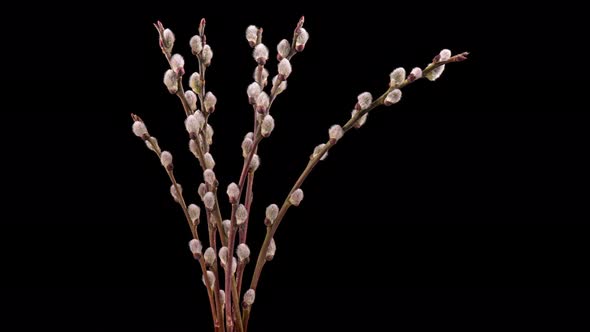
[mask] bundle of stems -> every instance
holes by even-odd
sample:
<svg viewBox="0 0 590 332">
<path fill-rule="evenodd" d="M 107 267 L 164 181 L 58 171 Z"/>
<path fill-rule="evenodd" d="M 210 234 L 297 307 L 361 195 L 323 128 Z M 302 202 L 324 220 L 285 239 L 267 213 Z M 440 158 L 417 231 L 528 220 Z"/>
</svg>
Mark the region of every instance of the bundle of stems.
<svg viewBox="0 0 590 332">
<path fill-rule="evenodd" d="M 274 101 L 287 87 L 287 80 L 292 71 L 291 60 L 304 50 L 309 38 L 302 17 L 296 25 L 291 41 L 284 39 L 277 44 L 278 73 L 272 80 L 269 92 L 264 92 L 268 84 L 269 73 L 265 66 L 269 56 L 269 49 L 262 43 L 263 29 L 252 25 L 246 29 L 246 39 L 253 50 L 253 56 L 256 63 L 253 76 L 254 82 L 247 87 L 248 101 L 252 108 L 253 116 L 253 129 L 245 135 L 242 144 L 243 163 L 238 183 L 232 183 L 225 189 L 232 210 L 229 219 L 223 219 L 220 207 L 219 184 L 214 171 L 215 162 L 210 150 L 213 140 L 213 129 L 208 119 L 214 113 L 217 100 L 213 93 L 206 90 L 206 72 L 212 61 L 213 54 L 205 33 L 206 19 L 201 20 L 197 34 L 190 39 L 191 50 L 198 62 L 198 70 L 189 77 L 190 90 L 185 90 L 183 84 L 184 72 L 184 58 L 179 54 L 172 53 L 175 41 L 174 33 L 160 22 L 154 24 L 159 36 L 159 45 L 170 67 L 165 73 L 164 82 L 169 92 L 177 96 L 186 115 L 185 125 L 189 138 L 189 149 L 197 159 L 203 173 L 204 182 L 200 184 L 198 191 L 205 209 L 207 224 L 207 239 L 201 239 L 197 231 L 201 215 L 201 208 L 195 204 L 187 204 L 183 195 L 183 188 L 177 181 L 174 173 L 173 158 L 170 152 L 161 149 L 156 138 L 150 135 L 144 122 L 139 116 L 132 114 L 134 134 L 144 140 L 147 147 L 157 155 L 171 182 L 171 195 L 181 207 L 192 235 L 189 248 L 202 271 L 214 324 L 214 332 L 246 332 L 263 266 L 274 257 L 276 250 L 274 235 L 290 207 L 299 205 L 303 198 L 302 185 L 317 164 L 326 158 L 329 150 L 352 128 L 360 128 L 366 121 L 369 112 L 380 106 L 390 106 L 400 101 L 402 95 L 401 89 L 423 77 L 433 81 L 442 75 L 446 64 L 464 61 L 469 53 L 462 53 L 452 56 L 449 50 L 443 50 L 423 69 L 416 67 L 407 75 L 404 68 L 398 68 L 391 72 L 389 87 L 375 100 L 369 92 L 361 93 L 349 119 L 344 125 L 334 125 L 329 128 L 327 141 L 315 147 L 305 168 L 280 206 L 271 203 L 266 209 L 264 220 L 266 235 L 259 251 L 251 281 L 248 289 L 243 288 L 245 267 L 250 261 L 250 249 L 247 243 L 248 227 L 253 199 L 254 175 L 260 164 L 258 148 L 262 141 L 270 135 L 274 128 L 274 120 L 270 112 Z M 208 241 L 208 248 L 203 252 L 203 244 Z"/>
</svg>

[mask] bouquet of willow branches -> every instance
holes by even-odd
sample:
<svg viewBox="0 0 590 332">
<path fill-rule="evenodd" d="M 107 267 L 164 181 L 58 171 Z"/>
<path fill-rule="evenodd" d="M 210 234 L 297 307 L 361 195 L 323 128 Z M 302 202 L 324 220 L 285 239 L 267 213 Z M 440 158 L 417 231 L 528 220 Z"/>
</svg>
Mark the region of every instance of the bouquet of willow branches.
<svg viewBox="0 0 590 332">
<path fill-rule="evenodd" d="M 284 39 L 277 44 L 278 74 L 272 78 L 270 89 L 267 89 L 269 72 L 265 67 L 270 51 L 262 42 L 263 29 L 250 25 L 246 30 L 246 38 L 253 51 L 253 58 L 257 64 L 253 74 L 254 81 L 247 88 L 248 101 L 253 110 L 253 130 L 245 135 L 241 145 L 244 161 L 238 184 L 232 183 L 225 189 L 232 210 L 229 219 L 223 219 L 220 208 L 219 183 L 214 172 L 215 162 L 210 150 L 213 140 L 213 129 L 208 120 L 216 109 L 216 98 L 212 92 L 206 90 L 206 70 L 211 64 L 213 52 L 206 39 L 204 18 L 200 23 L 198 33 L 190 39 L 190 47 L 199 64 L 199 71 L 190 75 L 189 82 L 190 90 L 185 90 L 183 85 L 184 69 L 184 58 L 179 54 L 172 54 L 176 36 L 159 22 L 155 26 L 159 35 L 159 45 L 170 67 L 164 74 L 164 83 L 170 93 L 178 96 L 186 115 L 185 126 L 189 136 L 189 149 L 197 159 L 203 172 L 204 183 L 199 184 L 198 192 L 204 205 L 207 222 L 207 238 L 209 247 L 203 252 L 203 242 L 197 231 L 201 216 L 201 208 L 196 204 L 187 204 L 183 196 L 183 188 L 177 181 L 173 171 L 173 157 L 169 152 L 161 149 L 156 138 L 150 135 L 142 119 L 133 113 L 133 132 L 158 156 L 172 183 L 170 190 L 172 197 L 182 208 L 193 238 L 189 243 L 190 250 L 200 266 L 208 295 L 215 331 L 246 331 L 260 276 L 265 263 L 273 259 L 276 249 L 273 237 L 290 206 L 299 206 L 303 198 L 302 184 L 318 162 L 326 158 L 329 150 L 352 128 L 360 128 L 366 121 L 369 112 L 379 106 L 390 106 L 400 101 L 402 94 L 401 89 L 423 77 L 433 81 L 443 73 L 446 64 L 466 60 L 467 52 L 452 56 L 449 50 L 443 50 L 423 69 L 416 67 L 407 76 L 404 68 L 397 68 L 390 75 L 389 88 L 379 97 L 374 100 L 370 92 L 361 93 L 349 119 L 343 126 L 335 124 L 328 129 L 328 141 L 315 147 L 305 168 L 280 207 L 274 203 L 267 206 L 265 213 L 266 236 L 259 251 L 249 288 L 243 287 L 245 265 L 249 263 L 251 250 L 247 244 L 248 227 L 253 196 L 254 175 L 260 164 L 257 148 L 263 139 L 268 138 L 274 128 L 274 120 L 270 112 L 274 101 L 287 87 L 287 80 L 292 71 L 291 62 L 294 56 L 303 51 L 309 38 L 302 16 L 297 25 L 291 41 Z"/>
</svg>

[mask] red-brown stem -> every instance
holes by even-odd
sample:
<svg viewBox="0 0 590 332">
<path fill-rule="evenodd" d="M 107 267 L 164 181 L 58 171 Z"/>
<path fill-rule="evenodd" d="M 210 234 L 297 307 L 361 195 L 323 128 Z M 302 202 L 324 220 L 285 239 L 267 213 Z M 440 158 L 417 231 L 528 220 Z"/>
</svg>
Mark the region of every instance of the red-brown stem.
<svg viewBox="0 0 590 332">
<path fill-rule="evenodd" d="M 226 298 L 226 321 L 227 327 L 229 332 L 233 331 L 233 328 L 232 303 L 231 276 L 233 259 L 233 254 L 235 235 L 236 222 L 235 213 L 237 209 L 238 203 L 232 204 L 231 219 L 229 231 L 228 242 L 228 251 L 226 259 L 225 274 L 225 285 L 226 290 L 225 294 Z"/>
</svg>

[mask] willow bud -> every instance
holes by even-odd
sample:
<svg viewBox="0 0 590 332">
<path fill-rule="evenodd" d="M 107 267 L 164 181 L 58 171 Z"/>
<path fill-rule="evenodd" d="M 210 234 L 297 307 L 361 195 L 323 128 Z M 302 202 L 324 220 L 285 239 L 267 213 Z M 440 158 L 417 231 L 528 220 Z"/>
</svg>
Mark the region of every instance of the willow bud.
<svg viewBox="0 0 590 332">
<path fill-rule="evenodd" d="M 270 100 L 268 95 L 265 91 L 261 92 L 257 98 L 256 103 L 256 107 L 258 112 L 261 113 L 266 113 L 270 104 Z"/>
<path fill-rule="evenodd" d="M 202 245 L 200 241 L 196 239 L 193 239 L 189 241 L 189 248 L 194 258 L 198 260 L 199 259 L 202 257 Z"/>
<path fill-rule="evenodd" d="M 336 125 L 331 126 L 329 129 L 329 134 L 330 140 L 332 143 L 336 143 L 342 137 L 344 133 L 342 128 L 341 126 L 336 124 Z"/>
<path fill-rule="evenodd" d="M 357 98 L 357 106 L 356 108 L 360 110 L 363 110 L 367 108 L 371 105 L 373 99 L 371 93 L 367 92 L 362 92 L 364 93 L 359 94 Z"/>
<path fill-rule="evenodd" d="M 431 71 L 424 75 L 428 80 L 433 81 L 434 81 L 440 77 L 444 71 L 445 67 L 445 65 L 443 64 L 431 70 Z M 435 63 L 449 60 L 451 56 L 451 51 L 447 49 L 443 49 L 434 59 L 433 62 Z"/>
<path fill-rule="evenodd" d="M 358 119 L 354 124 L 354 127 L 358 129 L 364 125 L 367 119 L 368 115 L 368 113 L 366 113 Z M 354 109 L 353 110 L 351 114 L 351 118 L 353 118 L 361 111 Z"/>
<path fill-rule="evenodd" d="M 261 126 L 261 133 L 263 137 L 267 137 L 270 136 L 270 135 L 273 130 L 275 125 L 273 117 L 270 115 L 266 115 L 263 120 Z"/>
<path fill-rule="evenodd" d="M 214 113 L 217 100 L 217 99 L 213 93 L 209 91 L 209 92 L 206 93 L 204 101 L 205 111 L 209 113 Z"/>
<path fill-rule="evenodd" d="M 254 154 L 250 163 L 249 170 L 252 172 L 254 172 L 259 168 L 260 164 L 260 159 L 258 155 L 256 154 Z"/>
<path fill-rule="evenodd" d="M 404 81 L 406 77 L 406 72 L 404 68 L 403 67 L 399 67 L 394 70 L 390 73 L 390 87 L 397 87 L 401 85 Z"/>
<path fill-rule="evenodd" d="M 205 130 L 205 138 L 207 142 L 208 145 L 212 145 L 213 143 L 214 130 L 210 124 L 207 124 Z"/>
<path fill-rule="evenodd" d="M 237 255 L 239 259 L 240 262 L 247 262 L 249 259 L 250 254 L 250 250 L 248 246 L 244 243 L 242 243 L 238 245 L 237 250 Z"/>
<path fill-rule="evenodd" d="M 216 261 L 216 257 L 215 250 L 211 247 L 210 247 L 206 249 L 205 252 L 203 256 L 207 267 L 208 267 L 212 266 L 215 262 Z"/>
<path fill-rule="evenodd" d="M 172 49 L 175 41 L 175 36 L 173 32 L 169 29 L 165 29 L 162 34 L 162 45 L 166 50 L 167 52 L 171 52 Z"/>
<path fill-rule="evenodd" d="M 246 158 L 252 150 L 253 146 L 253 141 L 251 138 L 245 137 L 241 144 L 242 152 L 243 157 Z"/>
<path fill-rule="evenodd" d="M 269 50 L 268 49 L 263 43 L 256 45 L 253 51 L 253 56 L 259 65 L 264 65 L 268 59 L 269 54 Z"/>
<path fill-rule="evenodd" d="M 171 69 L 170 69 L 165 72 L 165 73 L 163 81 L 168 90 L 171 94 L 175 94 L 178 90 L 178 77 L 176 73 Z"/>
<path fill-rule="evenodd" d="M 295 45 L 296 50 L 299 52 L 303 51 L 307 42 L 309 38 L 309 34 L 308 33 L 304 28 L 300 28 L 300 31 L 297 37 Z"/>
<path fill-rule="evenodd" d="M 171 69 L 176 73 L 176 74 L 180 76 L 184 75 L 184 66 L 185 62 L 183 57 L 179 54 L 175 54 L 171 57 L 170 62 Z"/>
<path fill-rule="evenodd" d="M 203 202 L 207 210 L 212 211 L 215 206 L 215 197 L 213 193 L 214 192 L 208 192 L 204 195 L 203 200 Z"/>
<path fill-rule="evenodd" d="M 198 134 L 204 123 L 204 118 L 200 112 L 198 112 L 190 115 L 186 118 L 185 123 L 185 127 L 191 139 L 194 140 L 196 139 Z M 195 150 L 195 154 L 196 152 L 196 145 L 194 146 Z M 193 148 L 191 148 L 192 152 Z"/>
<path fill-rule="evenodd" d="M 216 180 L 216 176 L 213 170 L 209 169 L 207 169 L 203 172 L 203 176 L 206 183 L 212 186 L 215 185 Z"/>
<path fill-rule="evenodd" d="M 256 45 L 258 37 L 258 29 L 256 26 L 252 25 L 251 25 L 247 27 L 246 32 L 246 39 L 251 47 L 253 47 Z"/>
<path fill-rule="evenodd" d="M 182 194 L 182 186 L 179 184 L 176 185 L 172 184 L 170 188 L 170 192 L 175 202 L 180 203 L 180 198 Z M 177 189 L 178 187 L 178 191 Z"/>
<path fill-rule="evenodd" d="M 188 207 L 188 213 L 191 220 L 195 226 L 199 224 L 199 219 L 201 210 L 200 209 L 196 204 L 190 204 Z"/>
<path fill-rule="evenodd" d="M 315 147 L 313 152 L 311 156 L 310 155 L 310 159 L 316 158 L 319 155 L 326 145 L 327 144 L 322 143 Z M 325 160 L 328 154 L 327 150 L 320 158 L 320 160 Z"/>
<path fill-rule="evenodd" d="M 133 133 L 138 137 L 139 137 L 145 140 L 148 140 L 150 136 L 149 135 L 147 128 L 143 122 L 141 121 L 134 121 L 132 128 Z"/>
<path fill-rule="evenodd" d="M 422 77 L 422 72 L 421 68 L 417 67 L 414 67 L 411 72 L 408 76 L 408 78 L 407 78 L 409 82 L 412 82 Z"/>
<path fill-rule="evenodd" d="M 289 60 L 286 58 L 279 62 L 278 67 L 279 78 L 281 81 L 286 80 L 291 73 L 292 71 L 292 67 Z"/>
<path fill-rule="evenodd" d="M 227 219 L 225 220 L 223 220 L 222 223 L 223 229 L 227 237 L 229 235 L 229 231 L 231 227 L 231 220 Z"/>
<path fill-rule="evenodd" d="M 276 246 L 274 238 L 272 238 L 267 249 L 267 251 L 265 257 L 266 261 L 270 261 L 274 258 L 276 251 Z"/>
<path fill-rule="evenodd" d="M 243 204 L 240 204 L 236 210 L 235 214 L 236 218 L 236 223 L 238 226 L 244 224 L 248 218 L 248 212 L 246 208 Z"/>
<path fill-rule="evenodd" d="M 243 306 L 246 307 L 251 307 L 255 300 L 255 291 L 254 289 L 250 289 L 244 294 L 243 299 Z"/>
<path fill-rule="evenodd" d="M 198 188 L 198 193 L 201 199 L 202 200 L 204 201 L 206 193 L 207 193 L 207 187 L 205 183 L 201 183 Z"/>
<path fill-rule="evenodd" d="M 268 70 L 266 68 L 262 68 L 260 71 L 260 67 L 256 67 L 254 71 L 253 77 L 256 82 L 263 88 L 267 85 L 267 81 L 269 74 Z"/>
<path fill-rule="evenodd" d="M 236 183 L 232 182 L 229 186 L 228 184 L 227 193 L 230 203 L 234 204 L 237 203 L 240 192 L 239 188 Z"/>
<path fill-rule="evenodd" d="M 202 83 L 200 75 L 198 72 L 196 72 L 192 74 L 189 79 L 189 85 L 194 92 L 196 93 L 200 93 L 202 89 Z"/>
<path fill-rule="evenodd" d="M 396 89 L 387 94 L 387 95 L 384 101 L 384 105 L 387 106 L 389 106 L 395 104 L 400 101 L 402 94 L 401 90 L 397 89 Z"/>
<path fill-rule="evenodd" d="M 203 45 L 201 37 L 198 35 L 194 35 L 190 40 L 189 42 L 191 49 L 193 55 L 199 55 L 203 49 Z"/>
<path fill-rule="evenodd" d="M 194 112 L 195 111 L 197 110 L 197 97 L 195 93 L 193 91 L 189 90 L 187 91 L 185 91 L 185 98 L 189 107 L 190 110 Z"/>
<path fill-rule="evenodd" d="M 279 209 L 277 205 L 275 204 L 271 204 L 266 208 L 265 215 L 266 216 L 265 220 L 265 224 L 268 226 L 272 225 L 276 219 L 278 215 Z"/>
<path fill-rule="evenodd" d="M 205 167 L 208 169 L 213 169 L 215 166 L 215 162 L 212 156 L 208 151 L 204 156 Z"/>
<path fill-rule="evenodd" d="M 292 205 L 297 206 L 299 206 L 304 196 L 303 191 L 299 188 L 292 193 L 289 199 L 289 201 Z"/>
<path fill-rule="evenodd" d="M 207 271 L 206 273 L 207 277 L 207 281 L 209 284 L 209 286 L 213 291 L 216 280 L 215 275 L 212 271 Z M 207 286 L 207 284 L 205 280 L 205 276 L 203 276 L 202 280 L 205 285 Z"/>
<path fill-rule="evenodd" d="M 229 251 L 227 247 L 226 246 L 222 246 L 218 252 L 219 259 L 222 267 L 226 268 L 225 267 L 227 263 L 228 259 L 227 259 Z"/>
<path fill-rule="evenodd" d="M 204 46 L 201 53 L 201 59 L 203 63 L 203 65 L 207 67 L 210 66 L 212 60 L 213 54 L 213 52 L 210 46 L 209 44 L 205 45 Z"/>
<path fill-rule="evenodd" d="M 277 95 L 281 93 L 286 90 L 287 86 L 287 81 L 285 80 L 279 80 L 279 75 L 277 75 L 273 77 L 272 81 L 273 89 L 275 89 L 275 94 Z M 279 84 L 278 85 L 278 86 L 275 85 Z M 280 81 L 280 85 L 279 83 Z"/>
<path fill-rule="evenodd" d="M 291 51 L 291 46 L 289 42 L 285 39 L 282 39 L 277 46 L 277 58 L 279 61 L 283 59 L 288 57 Z"/>
<path fill-rule="evenodd" d="M 260 94 L 262 90 L 260 86 L 257 82 L 253 82 L 248 86 L 247 90 L 247 94 L 249 99 L 249 103 L 253 105 L 254 104 L 256 103 L 257 98 Z"/>
</svg>

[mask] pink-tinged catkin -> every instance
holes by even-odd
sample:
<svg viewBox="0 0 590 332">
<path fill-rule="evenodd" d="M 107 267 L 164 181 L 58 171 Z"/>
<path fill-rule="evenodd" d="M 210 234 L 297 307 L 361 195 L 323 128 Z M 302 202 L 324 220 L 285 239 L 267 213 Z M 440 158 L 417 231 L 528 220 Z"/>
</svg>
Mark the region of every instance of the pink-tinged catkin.
<svg viewBox="0 0 590 332">
<path fill-rule="evenodd" d="M 279 75 L 275 75 L 272 80 L 273 89 L 274 89 L 277 96 L 279 94 L 286 90 L 287 86 L 287 81 L 285 80 L 279 80 Z M 277 86 L 276 86 L 280 81 L 280 83 L 277 88 Z"/>
<path fill-rule="evenodd" d="M 265 257 L 266 261 L 271 261 L 274 257 L 276 253 L 276 244 L 274 239 L 273 237 L 270 241 Z"/>
<path fill-rule="evenodd" d="M 199 224 L 199 219 L 201 210 L 200 209 L 196 204 L 190 204 L 188 207 L 188 212 L 191 219 L 191 220 L 195 226 Z"/>
<path fill-rule="evenodd" d="M 205 130 L 205 135 L 206 141 L 208 145 L 212 145 L 213 144 L 213 140 L 214 132 L 213 127 L 209 124 L 207 124 Z"/>
<path fill-rule="evenodd" d="M 310 159 L 316 158 L 319 155 L 326 145 L 327 144 L 321 143 L 323 144 L 320 144 L 315 147 L 313 152 L 311 156 L 310 155 Z M 320 160 L 325 160 L 328 155 L 328 154 L 327 150 L 320 158 Z"/>
<path fill-rule="evenodd" d="M 254 154 L 250 163 L 249 170 L 252 172 L 254 172 L 259 168 L 260 164 L 260 159 L 258 155 L 256 154 Z"/>
<path fill-rule="evenodd" d="M 231 269 L 231 273 L 232 275 L 235 274 L 235 273 L 237 269 L 237 259 L 234 257 L 232 257 L 232 259 L 231 264 L 232 262 Z"/>
<path fill-rule="evenodd" d="M 296 50 L 299 52 L 303 51 L 307 42 L 309 39 L 309 34 L 306 30 L 305 28 L 301 28 L 296 40 L 295 45 Z"/>
<path fill-rule="evenodd" d="M 373 99 L 371 93 L 367 92 L 362 92 L 364 93 L 359 94 L 357 98 L 357 108 L 361 110 L 367 109 L 371 104 Z"/>
<path fill-rule="evenodd" d="M 211 169 L 206 169 L 203 173 L 203 175 L 205 182 L 211 186 L 214 186 L 216 182 L 216 177 L 215 172 Z"/>
<path fill-rule="evenodd" d="M 268 108 L 270 104 L 270 99 L 267 93 L 263 91 L 264 92 L 261 92 L 257 98 L 256 103 L 256 108 L 259 113 L 263 113 L 264 115 L 268 110 Z"/>
<path fill-rule="evenodd" d="M 180 203 L 180 197 L 182 194 L 182 186 L 179 184 L 176 185 L 176 186 L 173 183 L 170 188 L 170 191 L 171 195 L 175 201 L 175 202 Z M 177 186 L 178 188 L 178 192 L 176 188 Z"/>
<path fill-rule="evenodd" d="M 243 157 L 246 158 L 252 150 L 253 146 L 253 141 L 251 138 L 247 137 L 245 137 L 241 144 L 242 152 Z"/>
<path fill-rule="evenodd" d="M 263 43 L 256 45 L 253 51 L 253 56 L 256 61 L 259 65 L 264 65 L 268 59 L 269 54 L 269 50 L 268 49 Z"/>
<path fill-rule="evenodd" d="M 165 73 L 163 81 L 168 90 L 171 94 L 175 94 L 178 90 L 178 77 L 176 73 L 171 69 L 170 69 L 165 72 Z"/>
<path fill-rule="evenodd" d="M 173 32 L 169 29 L 165 29 L 162 34 L 163 35 L 162 42 L 165 49 L 169 52 L 172 50 L 175 40 L 175 36 Z"/>
<path fill-rule="evenodd" d="M 258 97 L 262 90 L 260 86 L 257 82 L 253 82 L 248 86 L 247 91 L 248 99 L 250 104 L 255 104 L 256 102 L 257 97 Z"/>
<path fill-rule="evenodd" d="M 266 208 L 265 215 L 265 224 L 268 226 L 272 225 L 276 219 L 278 215 L 279 209 L 277 205 L 275 204 L 271 204 Z"/>
<path fill-rule="evenodd" d="M 244 224 L 248 218 L 248 212 L 246 208 L 243 204 L 239 204 L 239 205 L 236 210 L 235 215 L 236 213 L 236 223 L 238 226 Z"/>
<path fill-rule="evenodd" d="M 151 139 L 146 139 L 145 142 L 148 149 L 155 152 L 159 152 L 160 150 L 157 139 L 153 136 L 151 136 Z"/>
<path fill-rule="evenodd" d="M 224 246 L 220 248 L 218 254 L 220 262 L 222 267 L 225 268 L 225 267 L 227 263 L 228 259 L 227 259 L 229 251 L 227 247 L 225 246 Z"/>
<path fill-rule="evenodd" d="M 181 76 L 184 74 L 184 66 L 185 62 L 183 57 L 179 54 L 175 54 L 171 57 L 170 62 L 171 69 L 178 75 Z"/>
<path fill-rule="evenodd" d="M 397 89 L 394 89 L 394 90 L 388 93 L 384 101 L 384 105 L 387 106 L 389 106 L 395 104 L 399 102 L 402 96 L 402 94 L 401 90 Z"/>
<path fill-rule="evenodd" d="M 408 76 L 408 81 L 411 82 L 421 78 L 422 76 L 422 69 L 418 67 L 414 67 Z"/>
<path fill-rule="evenodd" d="M 142 139 L 146 140 L 149 138 L 149 134 L 147 128 L 143 122 L 141 121 L 134 121 L 132 128 L 133 133 L 138 137 L 142 138 Z"/>
<path fill-rule="evenodd" d="M 226 235 L 228 236 L 231 225 L 231 220 L 227 219 L 225 220 L 223 220 L 222 223 L 223 229 Z"/>
<path fill-rule="evenodd" d="M 286 57 L 279 62 L 278 67 L 279 79 L 282 81 L 287 79 L 291 73 L 292 71 L 292 67 L 289 60 Z"/>
<path fill-rule="evenodd" d="M 194 35 L 190 40 L 189 42 L 191 49 L 192 54 L 194 55 L 198 55 L 202 52 L 203 48 L 203 45 L 201 37 L 198 35 Z"/>
<path fill-rule="evenodd" d="M 208 192 L 204 195 L 203 200 L 203 202 L 206 208 L 206 209 L 210 211 L 214 209 L 215 205 L 215 194 L 214 196 L 213 192 Z"/>
<path fill-rule="evenodd" d="M 189 142 L 189 149 L 192 154 L 198 159 L 200 159 L 199 155 L 197 142 L 193 139 L 192 138 Z"/>
<path fill-rule="evenodd" d="M 206 193 L 207 193 L 207 187 L 205 183 L 201 183 L 198 188 L 198 193 L 200 198 L 204 201 Z"/>
<path fill-rule="evenodd" d="M 215 111 L 215 107 L 217 102 L 217 100 L 216 96 L 210 91 L 206 93 L 204 101 L 204 105 L 205 111 L 209 113 L 213 113 Z"/>
<path fill-rule="evenodd" d="M 390 87 L 398 87 L 405 81 L 406 77 L 406 72 L 404 68 L 403 67 L 399 67 L 394 70 L 390 73 Z"/>
<path fill-rule="evenodd" d="M 230 203 L 235 204 L 233 203 L 237 203 L 240 193 L 240 191 L 238 186 L 236 183 L 232 182 L 229 186 L 228 184 L 227 193 Z"/>
<path fill-rule="evenodd" d="M 196 112 L 199 114 L 193 114 L 188 116 L 185 121 L 185 127 L 191 139 L 196 139 L 198 134 L 202 127 L 204 122 L 204 119 L 200 112 Z M 196 145 L 195 148 L 196 150 Z"/>
<path fill-rule="evenodd" d="M 210 66 L 213 56 L 213 52 L 210 46 L 209 44 L 205 45 L 204 46 L 201 53 L 201 58 L 203 63 L 206 67 Z"/>
<path fill-rule="evenodd" d="M 247 262 L 249 259 L 250 254 L 250 250 L 248 246 L 244 243 L 240 243 L 242 244 L 239 244 L 236 251 L 237 251 L 237 255 L 240 262 Z"/>
<path fill-rule="evenodd" d="M 193 112 L 197 110 L 197 97 L 195 93 L 193 91 L 189 90 L 187 91 L 185 91 L 185 98 L 190 109 Z"/>
<path fill-rule="evenodd" d="M 446 65 L 442 65 L 436 68 L 435 68 L 423 76 L 426 77 L 429 81 L 434 81 L 440 77 L 444 71 Z M 451 56 L 451 51 L 447 49 L 443 49 L 435 58 L 434 62 L 447 61 Z"/>
<path fill-rule="evenodd" d="M 189 248 L 195 259 L 200 259 L 202 256 L 202 249 L 203 247 L 200 241 L 196 239 L 193 239 L 189 241 Z"/>
<path fill-rule="evenodd" d="M 206 249 L 204 254 L 203 256 L 207 267 L 210 267 L 215 263 L 216 259 L 216 255 L 215 250 L 211 247 L 210 247 Z"/>
<path fill-rule="evenodd" d="M 215 162 L 212 156 L 208 151 L 204 156 L 204 160 L 206 168 L 209 169 L 213 169 L 215 166 Z"/>
<path fill-rule="evenodd" d="M 256 26 L 252 25 L 251 25 L 249 26 L 248 26 L 245 33 L 246 39 L 251 47 L 253 47 L 256 45 L 258 37 L 258 29 Z"/>
<path fill-rule="evenodd" d="M 222 310 L 226 309 L 225 308 L 225 292 L 222 288 L 221 290 L 220 288 L 219 293 L 220 302 Z"/>
<path fill-rule="evenodd" d="M 244 294 L 243 299 L 243 307 L 251 307 L 253 304 L 255 300 L 255 291 L 254 289 L 250 289 Z"/>
<path fill-rule="evenodd" d="M 279 61 L 283 59 L 288 57 L 291 51 L 291 45 L 285 38 L 278 43 L 277 48 L 277 58 Z"/>
<path fill-rule="evenodd" d="M 270 135 L 273 130 L 275 125 L 273 117 L 270 115 L 266 115 L 263 120 L 261 126 L 261 136 L 266 137 L 270 136 Z"/>
<path fill-rule="evenodd" d="M 344 133 L 342 127 L 339 125 L 335 124 L 329 128 L 329 136 L 330 140 L 332 143 L 336 143 L 342 137 Z"/>
<path fill-rule="evenodd" d="M 206 273 L 210 288 L 213 290 L 216 281 L 215 274 L 211 271 L 207 271 Z M 203 276 L 202 280 L 204 285 L 206 285 L 205 280 L 205 276 Z"/>
<path fill-rule="evenodd" d="M 367 119 L 368 115 L 368 113 L 366 113 L 358 119 L 354 124 L 354 127 L 358 129 L 364 125 Z M 361 111 L 354 109 L 353 110 L 351 114 L 351 118 L 353 118 Z"/>
<path fill-rule="evenodd" d="M 302 189 L 298 188 L 292 193 L 289 199 L 289 201 L 292 205 L 297 206 L 299 206 L 304 197 L 304 195 Z"/>
</svg>

